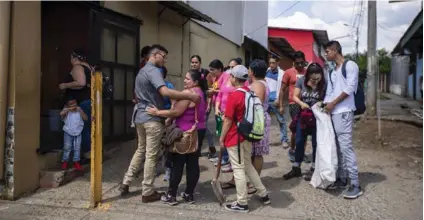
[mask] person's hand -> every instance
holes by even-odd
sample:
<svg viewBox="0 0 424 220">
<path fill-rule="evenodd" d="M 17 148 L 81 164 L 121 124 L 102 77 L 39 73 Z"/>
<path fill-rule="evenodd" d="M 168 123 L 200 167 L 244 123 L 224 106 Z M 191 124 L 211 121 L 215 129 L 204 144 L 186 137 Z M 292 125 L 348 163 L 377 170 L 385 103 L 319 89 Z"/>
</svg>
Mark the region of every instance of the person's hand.
<svg viewBox="0 0 424 220">
<path fill-rule="evenodd" d="M 335 106 L 336 105 L 332 102 L 328 103 L 324 109 L 324 110 L 326 113 L 330 113 L 334 110 Z"/>
<path fill-rule="evenodd" d="M 171 118 L 167 118 L 165 121 L 165 125 L 167 126 L 171 125 L 173 120 Z"/>
<path fill-rule="evenodd" d="M 305 109 L 310 109 L 309 105 L 303 102 L 300 104 L 300 106 L 302 110 Z"/>
<path fill-rule="evenodd" d="M 280 106 L 279 109 L 280 114 L 283 115 L 284 113 L 284 106 Z"/>
<path fill-rule="evenodd" d="M 206 110 L 207 114 L 209 114 L 211 110 L 211 106 L 209 105 L 208 105 Z"/>
<path fill-rule="evenodd" d="M 60 84 L 59 85 L 59 89 L 61 90 L 65 90 L 66 88 L 66 83 L 62 83 Z"/>
<path fill-rule="evenodd" d="M 197 104 L 200 103 L 201 99 L 200 95 L 199 95 L 196 93 L 190 93 L 189 98 L 189 100 Z"/>
<path fill-rule="evenodd" d="M 219 117 L 221 116 L 221 112 L 218 107 L 216 108 L 215 109 L 215 115 Z"/>
<path fill-rule="evenodd" d="M 157 116 L 158 111 L 159 111 L 156 107 L 152 106 L 150 106 L 146 108 L 147 113 L 154 116 Z"/>
<path fill-rule="evenodd" d="M 219 140 L 220 146 L 222 151 L 223 148 L 225 148 L 224 143 L 225 137 L 221 136 Z"/>
</svg>

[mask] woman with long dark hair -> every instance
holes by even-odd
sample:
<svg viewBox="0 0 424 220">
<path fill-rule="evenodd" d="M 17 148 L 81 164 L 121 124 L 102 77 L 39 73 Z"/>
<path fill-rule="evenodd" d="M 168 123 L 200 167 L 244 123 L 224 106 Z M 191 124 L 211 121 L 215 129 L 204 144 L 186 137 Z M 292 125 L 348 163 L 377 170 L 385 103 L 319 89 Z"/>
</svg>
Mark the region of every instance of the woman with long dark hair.
<svg viewBox="0 0 424 220">
<path fill-rule="evenodd" d="M 302 176 L 301 168 L 300 167 L 305 154 L 305 144 L 308 135 L 312 135 L 312 146 L 313 150 L 312 163 L 310 170 L 305 177 L 305 180 L 310 181 L 312 175 L 314 171 L 314 167 L 317 143 L 316 140 L 316 121 L 311 108 L 316 103 L 323 100 L 325 95 L 325 84 L 323 68 L 317 63 L 311 63 L 306 70 L 305 76 L 298 79 L 294 91 L 293 101 L 301 107 L 301 109 L 294 118 L 290 127 L 296 135 L 295 139 L 296 144 L 295 155 L 295 161 L 291 171 L 283 176 L 284 179 L 289 179 Z"/>
<path fill-rule="evenodd" d="M 198 55 L 192 55 L 190 59 L 190 66 L 192 70 L 197 70 L 204 76 L 207 83 L 206 85 L 210 88 L 211 87 L 212 87 L 213 82 L 212 78 L 212 74 L 209 74 L 209 71 L 201 67 L 202 61 L 201 57 Z M 216 158 L 216 151 L 214 141 L 214 137 L 208 128 L 206 126 L 206 137 L 208 142 L 209 148 L 208 158 Z M 210 114 L 210 108 L 207 112 L 206 117 L 206 122 L 207 122 Z"/>
<path fill-rule="evenodd" d="M 175 120 L 176 126 L 183 131 L 187 131 L 193 128 L 196 122 L 196 110 L 197 112 L 197 117 L 198 147 L 197 152 L 186 154 L 171 153 L 170 160 L 172 161 L 171 176 L 169 183 L 169 192 L 161 198 L 162 201 L 170 205 L 177 205 L 176 195 L 183 173 L 183 169 L 186 164 L 186 189 L 182 194 L 182 198 L 187 202 L 191 204 L 194 203 L 194 198 L 193 193 L 200 176 L 199 160 L 201 149 L 201 144 L 205 136 L 206 130 L 206 92 L 208 88 L 205 75 L 197 70 L 190 70 L 185 75 L 183 92 L 188 93 L 196 93 L 201 96 L 201 102 L 197 105 L 193 102 L 189 100 L 179 100 L 174 104 L 172 109 L 166 110 L 159 110 L 155 108 L 147 108 L 148 113 L 155 116 L 165 117 L 171 120 Z"/>
<path fill-rule="evenodd" d="M 74 97 L 78 102 L 80 107 L 88 117 L 89 120 L 85 123 L 82 133 L 81 154 L 89 152 L 91 147 L 91 91 L 90 87 L 91 81 L 91 73 L 93 69 L 87 62 L 87 58 L 83 50 L 74 50 L 71 54 L 70 59 L 72 66 L 73 66 L 66 83 L 60 83 L 59 88 L 66 91 L 66 97 Z"/>
</svg>

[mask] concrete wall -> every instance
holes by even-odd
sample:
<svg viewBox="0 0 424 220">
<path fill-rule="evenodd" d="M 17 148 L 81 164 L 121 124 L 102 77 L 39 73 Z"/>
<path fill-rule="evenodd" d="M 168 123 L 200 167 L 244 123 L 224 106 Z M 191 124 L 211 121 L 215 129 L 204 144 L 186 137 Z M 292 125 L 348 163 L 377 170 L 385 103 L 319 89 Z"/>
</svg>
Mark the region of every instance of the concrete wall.
<svg viewBox="0 0 424 220">
<path fill-rule="evenodd" d="M 252 39 L 256 41 L 264 47 L 267 48 L 268 42 L 268 1 L 243 1 L 243 34 L 248 36 Z"/>
<path fill-rule="evenodd" d="M 393 56 L 391 60 L 391 64 L 390 83 L 390 93 L 391 93 L 402 96 L 407 96 L 407 89 L 409 73 L 409 62 L 410 58 L 407 56 Z"/>
<path fill-rule="evenodd" d="M 420 56 L 417 53 L 416 70 L 416 100 L 422 100 L 421 93 L 422 86 L 420 84 L 420 77 L 423 76 L 423 59 L 418 57 Z"/>
<path fill-rule="evenodd" d="M 40 89 L 41 67 L 41 2 L 12 2 L 12 18 L 10 60 L 9 90 L 8 107 L 8 125 L 7 130 L 8 134 L 6 142 L 6 185 L 7 191 L 5 197 L 10 199 L 16 198 L 26 192 L 34 190 L 38 187 L 39 175 L 39 164 L 36 150 L 39 144 L 40 122 Z M 31 36 L 31 40 L 28 40 L 28 36 Z"/>
</svg>

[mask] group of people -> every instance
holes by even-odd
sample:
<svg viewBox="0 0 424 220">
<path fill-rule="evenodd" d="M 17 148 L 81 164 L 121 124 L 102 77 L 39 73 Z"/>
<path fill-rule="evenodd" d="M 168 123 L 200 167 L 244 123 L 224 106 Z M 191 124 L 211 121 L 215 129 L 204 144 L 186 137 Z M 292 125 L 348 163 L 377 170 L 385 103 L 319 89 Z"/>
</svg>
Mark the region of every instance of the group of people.
<svg viewBox="0 0 424 220">
<path fill-rule="evenodd" d="M 353 199 L 363 194 L 359 184 L 356 157 L 353 150 L 352 131 L 355 107 L 354 95 L 358 85 L 358 65 L 352 61 L 345 61 L 339 41 L 330 41 L 325 48 L 328 61 L 335 63 L 335 68 L 327 71 L 317 63 L 307 63 L 304 54 L 298 50 L 294 55 L 294 66 L 286 71 L 280 70 L 278 57 L 272 55 L 267 63 L 263 60 L 255 59 L 247 67 L 243 66 L 240 58 L 231 59 L 226 67 L 219 59 L 211 60 L 208 70 L 202 68 L 202 58 L 196 54 L 190 58 L 191 68 L 184 75 L 184 89 L 178 92 L 170 82 L 165 80 L 167 71 L 164 65 L 168 54 L 167 49 L 158 44 L 142 48 L 140 70 L 135 81 L 133 123 L 137 131 L 138 146 L 119 189 L 122 196 L 129 194 L 129 187 L 139 173 L 143 168 L 142 202 L 147 203 L 160 200 L 170 205 L 178 205 L 177 192 L 186 166 L 186 189 L 181 194 L 182 199 L 190 204 L 195 202 L 194 191 L 200 176 L 199 159 L 205 136 L 208 144 L 208 159 L 216 164 L 222 163 L 222 172 L 233 172 L 233 179 L 221 185 L 223 189 L 236 188 L 238 200 L 224 207 L 230 211 L 248 212 L 248 194 L 257 194 L 264 205 L 270 204 L 271 200 L 260 178 L 264 162 L 263 156 L 270 154 L 270 136 L 271 116 L 275 115 L 280 127 L 280 139 L 282 147 L 288 148 L 289 159 L 293 164 L 292 169 L 282 177 L 286 180 L 302 176 L 301 164 L 305 159 L 305 147 L 308 135 L 312 136 L 312 165 L 304 177 L 308 182 L 315 171 L 315 157 L 319 135 L 312 107 L 319 104 L 331 117 L 336 137 L 339 166 L 337 172 L 337 179 L 327 189 L 345 188 L 343 197 Z M 246 109 L 245 100 L 247 92 L 252 92 L 260 99 L 264 112 L 264 134 L 261 141 L 251 142 L 239 134 L 238 124 L 243 120 Z M 165 128 L 172 125 L 184 132 L 196 129 L 198 140 L 197 152 L 183 154 L 165 151 L 161 141 Z M 90 113 L 77 106 L 74 98 L 70 100 L 61 114 L 66 120 L 79 122 L 65 130 L 69 137 L 65 142 L 77 142 L 84 126 L 80 121 L 90 119 Z M 71 82 L 60 86 L 61 89 L 67 89 L 81 100 L 90 99 L 74 91 L 86 90 L 88 80 L 83 59 L 76 54 L 71 57 L 75 63 Z M 165 193 L 156 191 L 154 185 L 157 163 L 162 155 L 166 158 L 166 167 L 165 180 L 169 181 L 169 190 Z M 284 118 L 286 93 L 288 93 L 288 109 L 291 119 L 289 126 Z M 213 111 L 216 124 L 216 131 L 211 131 L 207 122 Z M 222 160 L 218 162 L 217 151 L 214 141 L 215 134 L 219 137 L 220 152 Z M 64 154 L 64 168 L 70 154 Z M 288 139 L 287 128 L 291 129 L 291 137 Z M 74 153 L 74 161 L 79 162 Z"/>
</svg>

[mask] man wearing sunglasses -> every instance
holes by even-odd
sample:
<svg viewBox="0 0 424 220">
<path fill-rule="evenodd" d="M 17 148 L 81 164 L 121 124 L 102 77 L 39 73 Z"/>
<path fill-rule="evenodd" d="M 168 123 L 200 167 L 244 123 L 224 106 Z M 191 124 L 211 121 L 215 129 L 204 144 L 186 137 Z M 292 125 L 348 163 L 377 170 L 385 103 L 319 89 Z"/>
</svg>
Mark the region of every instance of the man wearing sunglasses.
<svg viewBox="0 0 424 220">
<path fill-rule="evenodd" d="M 297 80 L 299 77 L 304 75 L 306 71 L 307 62 L 306 62 L 304 53 L 301 51 L 296 51 L 294 54 L 294 66 L 291 68 L 285 71 L 282 81 L 282 84 L 278 98 L 279 100 L 279 106 L 280 114 L 284 116 L 284 94 L 288 89 L 289 107 L 289 112 L 292 119 L 300 110 L 300 106 L 295 103 L 293 99 L 294 91 Z M 295 142 L 295 135 L 296 134 L 292 133 L 290 143 L 290 148 L 288 153 L 291 161 L 294 162 Z"/>
</svg>

